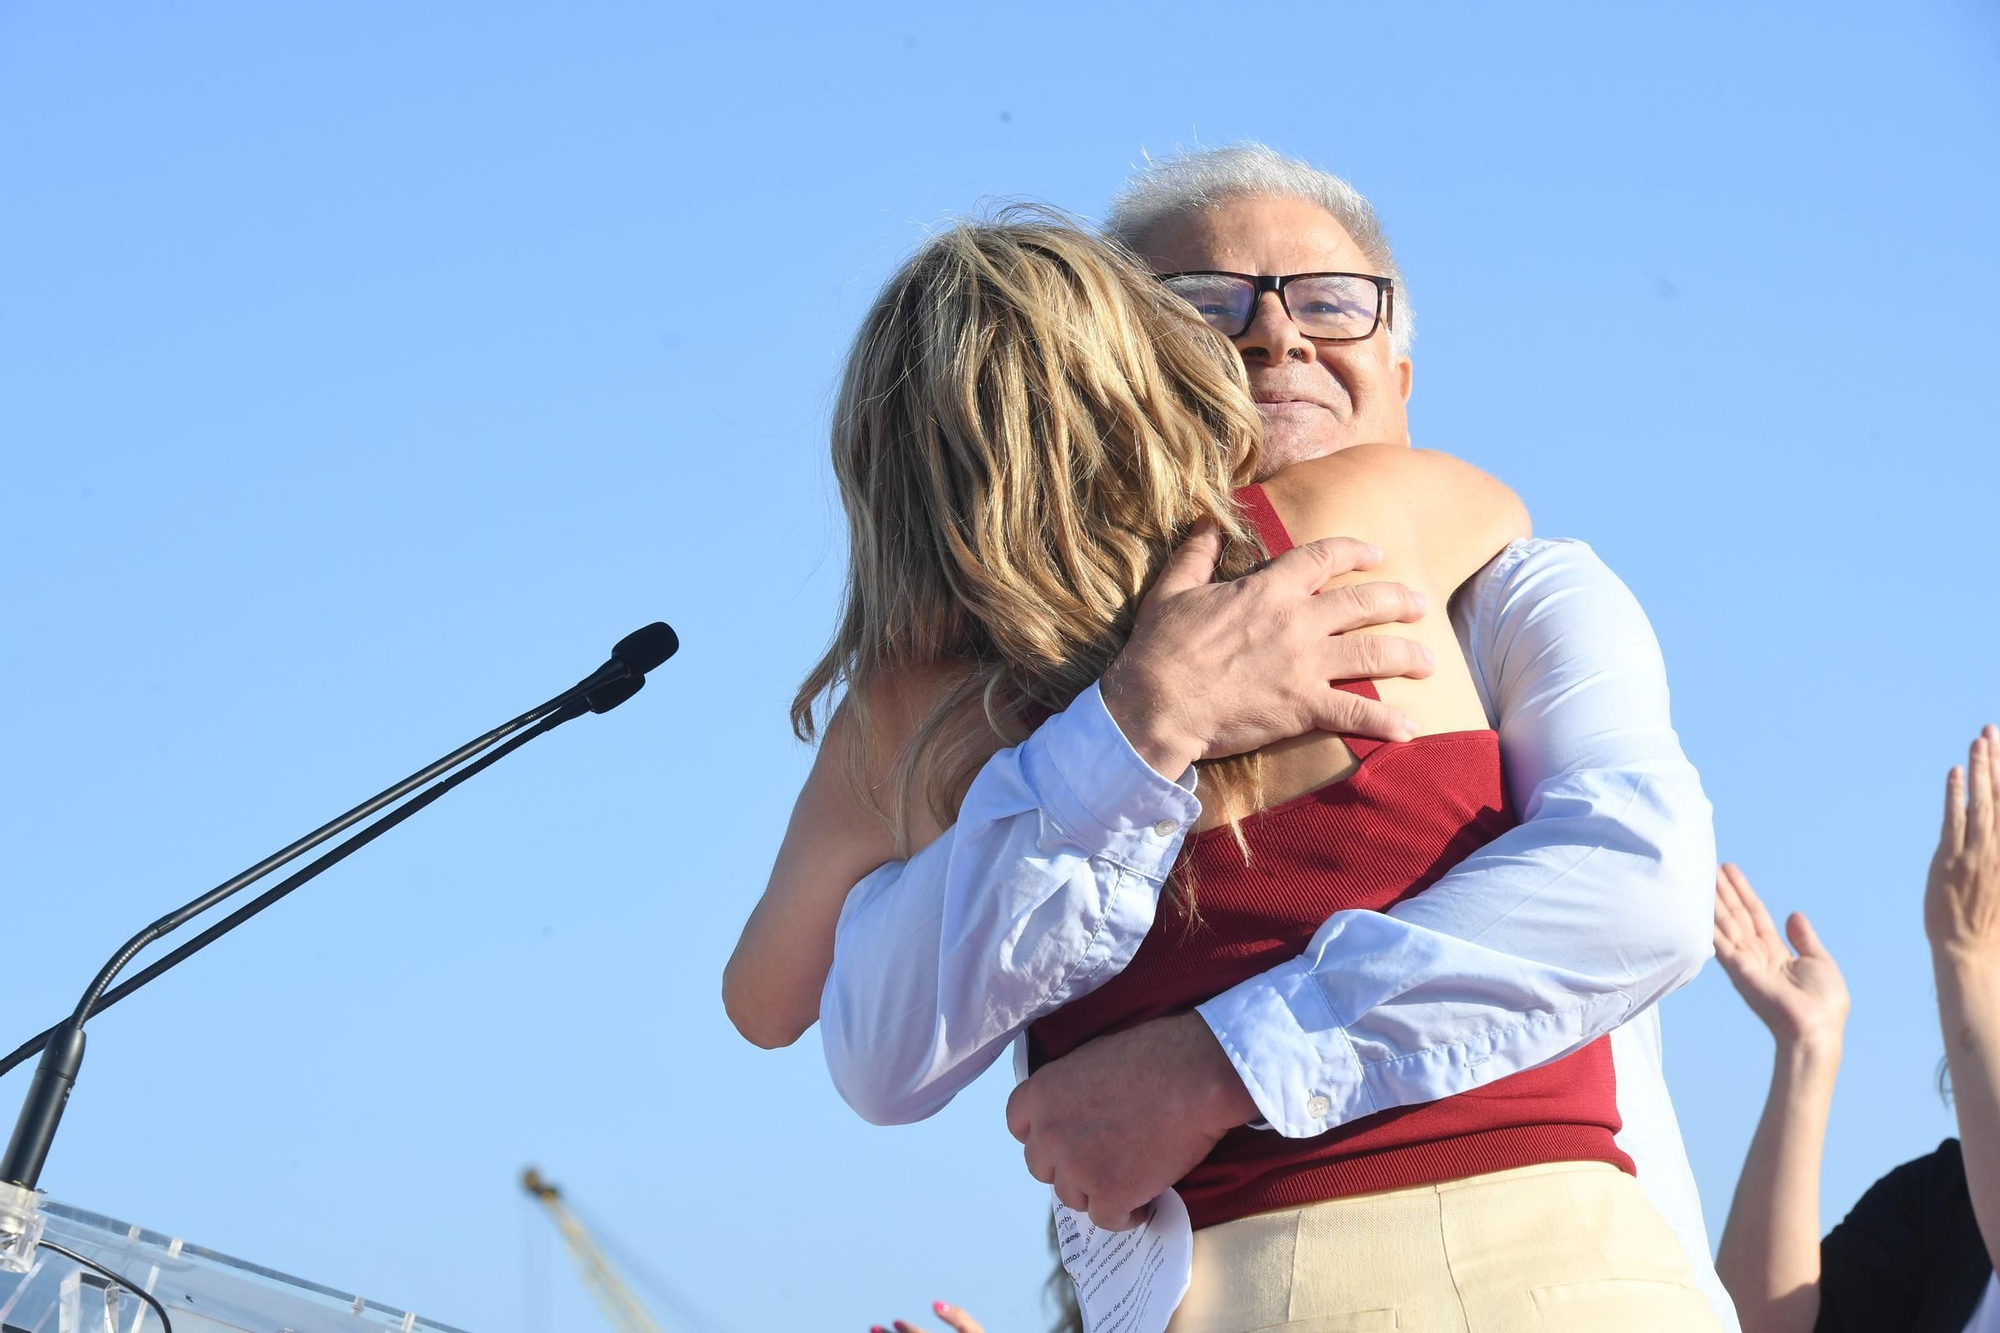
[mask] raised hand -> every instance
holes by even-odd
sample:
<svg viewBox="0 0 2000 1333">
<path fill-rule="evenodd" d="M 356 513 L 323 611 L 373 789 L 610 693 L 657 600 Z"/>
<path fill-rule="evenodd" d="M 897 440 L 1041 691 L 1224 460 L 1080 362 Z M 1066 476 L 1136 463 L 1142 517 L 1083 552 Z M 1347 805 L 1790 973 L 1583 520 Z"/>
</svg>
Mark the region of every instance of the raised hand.
<svg viewBox="0 0 2000 1333">
<path fill-rule="evenodd" d="M 1717 876 L 1715 940 L 1716 956 L 1741 996 L 1782 1047 L 1810 1043 L 1839 1043 L 1851 1000 L 1837 964 L 1801 912 L 1788 916 L 1784 938 L 1738 866 L 1723 864 Z"/>
<path fill-rule="evenodd" d="M 944 1322 L 958 1333 L 983 1333 L 983 1326 L 967 1312 L 945 1302 L 933 1302 L 933 1309 Z M 923 1327 L 898 1319 L 893 1324 L 894 1333 L 929 1333 Z M 870 1333 L 890 1333 L 882 1325 L 871 1326 Z"/>
<path fill-rule="evenodd" d="M 1849 996 L 1838 968 L 1802 914 L 1793 913 L 1786 922 L 1793 954 L 1739 868 L 1724 864 L 1716 882 L 1715 953 L 1735 987 L 1776 1039 L 1770 1090 L 1740 1176 L 1717 1256 L 1717 1270 L 1736 1304 L 1744 1329 L 1806 1330 L 1816 1318 L 1820 1272 L 1819 1187 L 1826 1127 L 1836 1084 Z"/>
<path fill-rule="evenodd" d="M 1926 932 L 1935 953 L 1955 959 L 1990 959 L 2000 954 L 2000 730 L 1989 724 L 1971 744 L 1966 768 L 1953 768 L 1947 778 L 1943 827 L 1929 873 L 1924 910 Z"/>
</svg>

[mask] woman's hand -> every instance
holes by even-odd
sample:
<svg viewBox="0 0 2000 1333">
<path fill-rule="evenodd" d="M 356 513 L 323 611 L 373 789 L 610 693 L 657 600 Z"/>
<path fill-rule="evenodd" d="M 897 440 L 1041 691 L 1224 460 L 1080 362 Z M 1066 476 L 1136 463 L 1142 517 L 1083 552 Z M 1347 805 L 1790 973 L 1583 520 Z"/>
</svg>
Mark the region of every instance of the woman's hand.
<svg viewBox="0 0 2000 1333">
<path fill-rule="evenodd" d="M 939 1300 L 933 1304 L 933 1309 L 946 1324 L 959 1333 L 984 1333 L 981 1324 L 964 1310 Z M 924 1328 L 899 1319 L 892 1324 L 896 1333 L 928 1333 Z M 890 1333 L 880 1325 L 871 1327 L 870 1333 Z"/>
<path fill-rule="evenodd" d="M 1924 907 L 1925 928 L 1935 956 L 1943 963 L 1985 962 L 2000 957 L 2000 813 L 2000 730 L 1989 724 L 1971 745 L 1966 768 L 1952 768 L 1947 779 L 1943 826 L 1929 874 Z"/>
<path fill-rule="evenodd" d="M 2000 820 L 2000 730 L 1989 724 L 1972 744 L 1965 769 L 1952 768 L 1947 780 L 1943 826 L 1929 875 L 1924 908 L 1926 932 L 1932 947 L 1941 1029 L 1949 1065 L 1953 1100 L 1973 1208 L 1990 1257 L 2000 1264 L 2000 965 Z"/>
<path fill-rule="evenodd" d="M 1787 945 L 1739 867 L 1724 863 L 1717 876 L 1715 942 L 1717 958 L 1746 1003 L 1772 1033 L 1780 1047 L 1839 1045 L 1850 1005 L 1849 994 L 1838 967 L 1802 913 L 1792 913 L 1785 927 L 1796 955 Z"/>
<path fill-rule="evenodd" d="M 1802 914 L 1792 913 L 1786 924 L 1794 955 L 1739 868 L 1724 864 L 1716 883 L 1715 955 L 1744 1000 L 1776 1038 L 1771 1087 L 1739 1180 L 1716 1258 L 1717 1271 L 1735 1302 L 1744 1329 L 1806 1333 L 1818 1316 L 1820 1276 L 1819 1187 L 1825 1132 L 1838 1070 L 1849 995 L 1838 968 Z"/>
</svg>

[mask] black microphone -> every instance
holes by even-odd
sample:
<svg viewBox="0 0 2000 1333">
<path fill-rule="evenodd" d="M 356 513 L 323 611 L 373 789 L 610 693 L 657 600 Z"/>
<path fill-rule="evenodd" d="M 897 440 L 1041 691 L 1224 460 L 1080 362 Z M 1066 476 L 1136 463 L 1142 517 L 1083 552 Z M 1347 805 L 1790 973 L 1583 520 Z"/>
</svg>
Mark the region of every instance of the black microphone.
<svg viewBox="0 0 2000 1333">
<path fill-rule="evenodd" d="M 582 700 L 590 712 L 601 714 L 607 712 L 623 703 L 639 691 L 645 685 L 645 676 L 635 675 L 606 683 L 585 694 Z"/>
<path fill-rule="evenodd" d="M 1 1076 L 38 1051 L 43 1054 L 0 1166 L 0 1188 L 11 1185 L 32 1195 L 82 1060 L 85 1021 L 199 950 L 525 743 L 588 711 L 602 714 L 618 706 L 642 689 L 646 675 L 678 651 L 678 637 L 665 622 L 654 622 L 618 641 L 605 664 L 566 691 L 450 753 L 149 925 L 125 944 L 99 972 L 69 1018 L 43 1031 L 0 1061 Z M 448 775 L 115 989 L 108 990 L 119 972 L 143 948 L 243 888 L 443 774 Z"/>
<path fill-rule="evenodd" d="M 627 679 L 639 679 L 671 657 L 679 648 L 677 634 L 664 622 L 654 622 L 626 636 L 615 645 L 607 662 L 579 683 L 579 689 L 587 694 L 606 684 Z M 592 711 L 607 711 L 609 705 Z"/>
<path fill-rule="evenodd" d="M 678 651 L 679 641 L 675 632 L 666 622 L 653 622 L 620 640 L 612 649 L 611 660 L 623 662 L 632 673 L 643 676 L 662 664 Z"/>
</svg>

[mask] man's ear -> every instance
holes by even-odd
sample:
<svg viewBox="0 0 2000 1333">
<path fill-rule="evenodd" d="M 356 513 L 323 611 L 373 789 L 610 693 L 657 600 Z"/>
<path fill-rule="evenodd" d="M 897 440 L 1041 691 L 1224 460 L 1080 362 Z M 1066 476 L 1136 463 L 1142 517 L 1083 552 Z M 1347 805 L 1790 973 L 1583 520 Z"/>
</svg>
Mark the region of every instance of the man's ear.
<svg viewBox="0 0 2000 1333">
<path fill-rule="evenodd" d="M 1413 377 L 1413 362 L 1408 356 L 1399 360 L 1396 367 L 1400 382 L 1400 391 L 1402 400 L 1407 404 L 1411 396 Z"/>
</svg>

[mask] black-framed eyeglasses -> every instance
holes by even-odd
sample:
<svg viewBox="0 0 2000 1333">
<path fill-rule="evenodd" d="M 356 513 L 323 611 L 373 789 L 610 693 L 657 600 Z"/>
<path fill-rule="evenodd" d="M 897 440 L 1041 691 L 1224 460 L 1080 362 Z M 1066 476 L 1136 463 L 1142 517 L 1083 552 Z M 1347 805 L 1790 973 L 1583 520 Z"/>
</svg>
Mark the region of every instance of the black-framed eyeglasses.
<svg viewBox="0 0 2000 1333">
<path fill-rule="evenodd" d="M 1318 341 L 1350 342 L 1368 339 L 1385 323 L 1394 328 L 1393 279 L 1369 274 L 1329 272 L 1276 275 L 1257 275 L 1218 271 L 1191 271 L 1159 275 L 1167 288 L 1189 303 L 1213 329 L 1232 339 L 1243 335 L 1253 322 L 1258 301 L 1264 292 L 1275 292 L 1285 310 L 1304 336 Z"/>
</svg>

